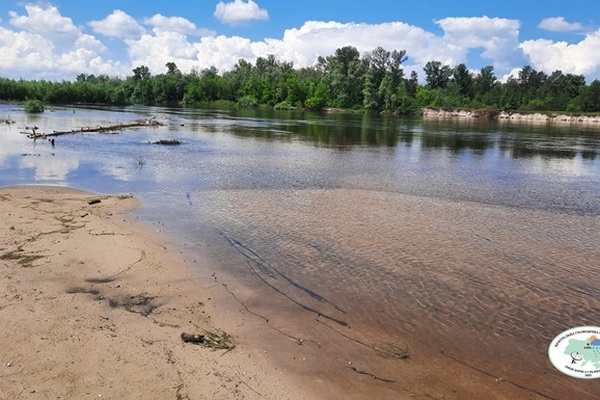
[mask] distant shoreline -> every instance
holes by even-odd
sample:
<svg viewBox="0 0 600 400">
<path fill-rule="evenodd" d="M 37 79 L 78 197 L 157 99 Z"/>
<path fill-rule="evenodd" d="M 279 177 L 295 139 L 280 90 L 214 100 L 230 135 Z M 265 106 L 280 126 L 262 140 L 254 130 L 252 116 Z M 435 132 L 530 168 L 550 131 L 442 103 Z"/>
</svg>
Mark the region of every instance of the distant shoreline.
<svg viewBox="0 0 600 400">
<path fill-rule="evenodd" d="M 563 123 L 588 124 L 598 124 L 600 127 L 600 115 L 563 114 L 559 113 L 543 112 L 519 112 L 492 110 L 483 109 L 481 110 L 448 110 L 428 108 L 424 108 L 422 114 L 424 118 L 453 118 L 476 119 L 497 121 L 501 122 L 508 121 L 524 122 L 547 123 Z"/>
</svg>

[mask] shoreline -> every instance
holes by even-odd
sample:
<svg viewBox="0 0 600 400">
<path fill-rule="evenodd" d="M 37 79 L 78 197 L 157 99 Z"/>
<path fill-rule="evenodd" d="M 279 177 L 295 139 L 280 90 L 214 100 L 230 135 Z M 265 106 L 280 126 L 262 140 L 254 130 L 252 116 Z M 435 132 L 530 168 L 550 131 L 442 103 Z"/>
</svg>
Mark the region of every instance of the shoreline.
<svg viewBox="0 0 600 400">
<path fill-rule="evenodd" d="M 598 382 L 574 382 L 554 371 L 545 357 L 545 343 L 495 338 L 489 329 L 477 331 L 453 323 L 437 334 L 433 322 L 415 312 L 410 302 L 428 300 L 406 285 L 406 297 L 400 304 L 401 315 L 387 314 L 388 328 L 375 328 L 351 315 L 362 303 L 351 301 L 341 306 L 337 313 L 350 312 L 347 326 L 296 303 L 272 302 L 269 288 L 253 289 L 256 284 L 255 276 L 227 274 L 201 252 L 185 252 L 160 231 L 163 225 L 137 221 L 132 212 L 140 203 L 130 196 L 106 196 L 67 188 L 25 186 L 0 188 L 0 211 L 4 217 L 0 232 L 0 316 L 5 323 L 0 327 L 0 391 L 7 399 L 92 398 L 199 399 L 383 399 L 438 398 L 459 399 L 566 398 L 573 393 L 589 399 Z M 417 208 L 432 208 L 435 221 L 444 220 L 447 203 L 442 200 L 423 204 L 410 196 L 400 205 L 410 228 L 425 222 Z M 210 332 L 231 334 L 235 348 L 214 350 L 182 341 L 181 334 L 206 334 Z M 435 264 L 440 276 L 439 296 L 454 279 L 456 265 Z M 447 234 L 429 230 L 424 225 L 411 240 L 425 244 L 420 234 L 434 244 Z M 491 238 L 483 243 L 496 249 L 503 249 L 503 229 L 493 235 L 484 228 L 479 234 Z M 525 349 L 532 357 L 513 359 L 515 349 Z M 483 207 L 479 216 L 498 215 L 494 207 Z M 267 201 L 260 195 L 249 204 L 285 204 Z M 354 195 L 358 208 L 373 198 Z M 493 345 L 493 358 L 484 357 L 488 344 Z M 444 225 L 461 232 L 464 226 Z M 470 273 L 469 263 L 458 272 Z M 415 250 L 417 260 L 426 249 Z M 308 306 L 318 300 L 303 299 Z M 502 275 L 493 281 L 501 285 Z"/>
<path fill-rule="evenodd" d="M 230 316 L 220 303 L 217 316 L 215 302 L 219 301 L 218 285 L 200 279 L 161 235 L 135 221 L 130 212 L 138 206 L 138 201 L 128 196 L 107 196 L 66 188 L 24 186 L 0 188 L 0 210 L 4 216 L 0 234 L 0 314 L 4 323 L 0 328 L 1 356 L 0 393 L 8 399 L 87 398 L 125 398 L 166 399 L 293 399 L 314 398 L 285 372 L 273 367 L 268 360 L 245 346 L 243 338 L 232 337 L 233 348 L 215 349 L 183 342 L 180 334 L 221 334 L 228 331 L 227 320 L 235 318 L 235 309 Z"/>
<path fill-rule="evenodd" d="M 458 110 L 460 109 L 450 110 L 424 108 L 422 114 L 423 118 L 449 118 L 468 119 L 485 120 L 501 122 L 549 123 L 578 124 L 587 126 L 591 125 L 600 124 L 600 115 L 587 115 L 565 114 L 538 112 L 524 113 L 526 112 L 515 112 L 481 109 L 483 110 Z"/>
</svg>

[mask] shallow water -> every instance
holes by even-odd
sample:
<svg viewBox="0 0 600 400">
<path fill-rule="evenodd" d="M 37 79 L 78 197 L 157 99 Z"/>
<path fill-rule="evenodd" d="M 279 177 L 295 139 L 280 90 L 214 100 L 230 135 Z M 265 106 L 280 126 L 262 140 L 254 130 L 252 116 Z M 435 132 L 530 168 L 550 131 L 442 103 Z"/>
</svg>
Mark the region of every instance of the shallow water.
<svg viewBox="0 0 600 400">
<path fill-rule="evenodd" d="M 14 106 L 1 105 L 0 118 L 13 119 L 15 124 L 0 124 L 0 185 L 56 184 L 109 193 L 133 193 L 145 203 L 139 215 L 159 225 L 190 254 L 205 253 L 218 262 L 221 269 L 262 293 L 260 299 L 252 298 L 254 307 L 272 318 L 271 323 L 322 342 L 327 334 L 303 325 L 316 319 L 341 339 L 361 343 L 383 358 L 374 360 L 370 370 L 393 376 L 395 368 L 384 359 L 396 356 L 403 346 L 430 351 L 491 375 L 501 377 L 536 393 L 558 398 L 567 393 L 590 398 L 600 387 L 596 382 L 580 384 L 553 371 L 546 357 L 548 343 L 561 331 L 578 325 L 598 325 L 600 201 L 600 126 L 532 125 L 289 112 L 198 110 L 134 107 L 123 109 L 63 108 L 30 117 Z M 54 148 L 44 140 L 33 141 L 18 133 L 33 125 L 46 132 L 148 118 L 152 115 L 167 125 L 160 128 L 142 128 L 115 134 L 77 134 L 58 137 Z M 147 143 L 159 139 L 182 139 L 181 146 L 160 146 Z M 284 318 L 290 314 L 299 320 L 296 326 Z"/>
</svg>

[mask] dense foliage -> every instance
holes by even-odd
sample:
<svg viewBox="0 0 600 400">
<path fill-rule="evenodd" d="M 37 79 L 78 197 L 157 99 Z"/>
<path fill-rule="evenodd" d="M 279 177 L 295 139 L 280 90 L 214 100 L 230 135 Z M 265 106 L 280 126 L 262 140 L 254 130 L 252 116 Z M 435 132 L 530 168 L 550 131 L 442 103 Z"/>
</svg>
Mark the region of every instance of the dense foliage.
<svg viewBox="0 0 600 400">
<path fill-rule="evenodd" d="M 10 101 L 38 100 L 53 104 L 93 103 L 119 105 L 133 104 L 198 106 L 219 101 L 237 104 L 242 107 L 267 105 L 282 109 L 298 108 L 319 109 L 328 107 L 408 114 L 414 113 L 421 107 L 472 109 L 485 108 L 522 111 L 552 111 L 587 112 L 600 111 L 600 81 L 596 80 L 587 86 L 584 75 L 565 74 L 558 70 L 549 75 L 525 65 L 515 78 L 511 78 L 505 83 L 499 83 L 492 66 L 487 66 L 473 74 L 464 63 L 453 68 L 438 61 L 429 61 L 423 69 L 425 85 L 420 83 L 418 74 L 414 71 L 406 77 L 402 65 L 407 60 L 406 51 L 388 51 L 380 47 L 361 55 L 356 48 L 348 46 L 337 50 L 329 57 L 320 57 L 314 67 L 295 69 L 292 63 L 278 61 L 272 56 L 258 58 L 254 64 L 241 59 L 231 71 L 221 74 L 214 67 L 183 74 L 173 62 L 166 63 L 166 73 L 153 75 L 145 65 L 135 68 L 132 75 L 125 78 L 80 74 L 74 82 L 31 81 L 0 78 L 0 99 Z"/>
</svg>

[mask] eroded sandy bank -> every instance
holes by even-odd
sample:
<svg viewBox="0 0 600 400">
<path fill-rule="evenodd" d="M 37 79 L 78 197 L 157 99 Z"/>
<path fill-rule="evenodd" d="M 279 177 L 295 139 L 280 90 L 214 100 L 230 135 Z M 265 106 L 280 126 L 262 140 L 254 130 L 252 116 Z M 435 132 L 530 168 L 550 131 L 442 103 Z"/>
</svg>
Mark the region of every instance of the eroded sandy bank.
<svg viewBox="0 0 600 400">
<path fill-rule="evenodd" d="M 584 124 L 589 125 L 600 124 L 600 115 L 586 115 L 564 114 L 550 114 L 537 112 L 533 113 L 524 113 L 503 111 L 491 110 L 453 110 L 431 109 L 427 108 L 423 110 L 423 116 L 430 118 L 453 118 L 476 119 L 486 119 L 500 121 L 530 122 L 535 123 L 561 123 Z"/>
</svg>

